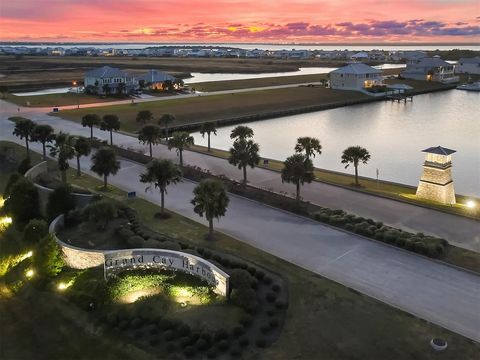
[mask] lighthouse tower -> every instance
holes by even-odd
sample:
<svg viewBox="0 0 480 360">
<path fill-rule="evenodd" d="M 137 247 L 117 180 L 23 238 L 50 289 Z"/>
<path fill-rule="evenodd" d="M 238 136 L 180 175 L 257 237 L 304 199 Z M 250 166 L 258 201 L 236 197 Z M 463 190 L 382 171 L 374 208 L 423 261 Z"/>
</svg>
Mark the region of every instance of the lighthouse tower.
<svg viewBox="0 0 480 360">
<path fill-rule="evenodd" d="M 451 159 L 451 155 L 457 151 L 438 146 L 423 150 L 422 152 L 426 153 L 425 160 L 423 167 L 423 172 L 417 188 L 416 195 L 419 198 L 430 200 L 446 204 L 455 204 L 456 202 L 451 171 L 452 166 Z"/>
</svg>

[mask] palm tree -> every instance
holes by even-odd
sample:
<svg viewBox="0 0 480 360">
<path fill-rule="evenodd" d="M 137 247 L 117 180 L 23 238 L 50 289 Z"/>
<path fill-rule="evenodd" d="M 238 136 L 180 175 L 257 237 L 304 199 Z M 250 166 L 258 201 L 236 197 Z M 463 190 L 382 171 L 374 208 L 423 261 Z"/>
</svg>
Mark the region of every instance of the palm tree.
<svg viewBox="0 0 480 360">
<path fill-rule="evenodd" d="M 117 115 L 109 114 L 105 115 L 104 115 L 102 120 L 100 124 L 100 129 L 104 131 L 109 131 L 110 133 L 110 145 L 113 145 L 113 137 L 112 132 L 114 131 L 118 131 L 120 128 L 120 123 L 119 119 Z"/>
<path fill-rule="evenodd" d="M 341 164 L 346 164 L 345 167 L 346 169 L 352 162 L 355 169 L 355 184 L 359 187 L 358 174 L 358 166 L 360 162 L 366 165 L 371 156 L 368 151 L 368 150 L 362 147 L 358 146 L 352 146 L 344 150 L 341 159 Z"/>
<path fill-rule="evenodd" d="M 159 143 L 161 136 L 161 128 L 156 125 L 145 125 L 140 131 L 138 135 L 138 139 L 140 143 L 145 144 L 149 143 L 150 154 L 150 158 L 152 158 L 152 145 L 157 144 Z"/>
<path fill-rule="evenodd" d="M 233 139 L 243 139 L 252 138 L 254 134 L 253 130 L 250 127 L 241 125 L 236 127 L 231 131 L 230 138 Z"/>
<path fill-rule="evenodd" d="M 93 140 L 93 127 L 99 125 L 101 121 L 100 117 L 96 114 L 88 114 L 82 117 L 82 126 L 85 127 L 89 127 L 90 129 L 90 139 Z"/>
<path fill-rule="evenodd" d="M 151 121 L 153 117 L 153 113 L 151 111 L 147 110 L 142 110 L 140 111 L 139 111 L 136 117 L 136 121 L 144 124 L 149 121 Z"/>
<path fill-rule="evenodd" d="M 107 179 L 109 175 L 115 175 L 120 168 L 120 162 L 116 159 L 116 155 L 113 149 L 106 147 L 101 147 L 92 157 L 92 163 L 91 170 L 100 176 L 103 176 L 104 182 L 104 190 L 106 191 L 108 188 Z"/>
<path fill-rule="evenodd" d="M 145 183 L 153 183 L 155 188 L 159 188 L 161 196 L 161 215 L 164 216 L 164 198 L 166 193 L 167 193 L 166 189 L 169 185 L 178 183 L 181 179 L 181 171 L 177 165 L 170 160 L 164 159 L 159 160 L 155 159 L 147 165 L 147 169 L 146 173 L 140 175 L 140 182 Z M 151 185 L 145 189 L 147 191 L 151 186 Z"/>
<path fill-rule="evenodd" d="M 88 156 L 91 152 L 91 146 L 90 141 L 86 138 L 81 136 L 77 136 L 74 143 L 75 154 L 77 161 L 77 177 L 81 177 L 80 162 L 80 157 L 83 156 Z"/>
<path fill-rule="evenodd" d="M 117 88 L 117 92 L 119 95 L 126 94 L 126 84 L 123 82 L 119 82 Z"/>
<path fill-rule="evenodd" d="M 297 140 L 297 144 L 296 144 L 294 149 L 296 153 L 300 153 L 305 152 L 306 156 L 309 160 L 311 156 L 315 157 L 315 153 L 321 154 L 322 152 L 322 147 L 320 143 L 319 139 L 312 137 L 299 137 Z"/>
<path fill-rule="evenodd" d="M 185 132 L 177 132 L 173 133 L 171 138 L 169 138 L 167 143 L 169 151 L 173 148 L 177 148 L 177 154 L 179 155 L 180 165 L 183 169 L 183 152 L 184 150 L 189 148 L 190 146 L 194 144 L 194 139 L 189 133 Z"/>
<path fill-rule="evenodd" d="M 205 122 L 207 123 L 203 123 L 200 129 L 200 132 L 203 138 L 207 133 L 208 143 L 208 150 L 210 153 L 211 149 L 210 142 L 211 137 L 211 133 L 213 133 L 216 137 L 217 133 L 216 128 L 216 123 L 214 122 Z"/>
<path fill-rule="evenodd" d="M 104 84 L 102 87 L 103 91 L 105 95 L 109 95 L 111 91 L 110 86 L 108 84 Z"/>
<path fill-rule="evenodd" d="M 175 121 L 175 116 L 171 114 L 163 114 L 158 121 L 159 126 L 160 125 L 163 125 L 165 128 L 165 138 L 168 139 L 168 129 L 169 125 Z"/>
<path fill-rule="evenodd" d="M 41 124 L 43 125 L 37 125 L 34 127 L 31 139 L 36 142 L 40 142 L 42 143 L 43 155 L 43 160 L 45 161 L 47 160 L 46 149 L 46 144 L 47 142 L 51 142 L 55 139 L 54 130 L 50 125 L 46 124 Z"/>
<path fill-rule="evenodd" d="M 66 133 L 61 132 L 55 136 L 55 140 L 53 145 L 48 145 L 50 151 L 50 155 L 57 158 L 58 167 L 61 173 L 62 182 L 67 183 L 66 171 L 70 168 L 69 162 L 75 155 L 75 150 L 74 146 L 76 138 Z"/>
<path fill-rule="evenodd" d="M 246 187 L 247 181 L 247 166 L 253 168 L 257 165 L 260 160 L 259 154 L 259 145 L 252 140 L 248 140 L 241 138 L 235 141 L 232 148 L 230 148 L 230 156 L 228 160 L 230 164 L 236 166 L 240 169 L 243 169 L 243 186 Z"/>
<path fill-rule="evenodd" d="M 194 212 L 198 214 L 201 218 L 205 213 L 205 217 L 209 223 L 209 230 L 208 239 L 213 239 L 213 219 L 215 218 L 219 219 L 220 217 L 225 215 L 229 201 L 227 193 L 224 186 L 219 180 L 213 179 L 206 179 L 201 181 L 199 185 L 196 186 L 193 192 L 195 197 L 190 201 L 194 206 Z"/>
<path fill-rule="evenodd" d="M 300 198 L 300 186 L 305 183 L 311 183 L 314 179 L 314 169 L 312 161 L 306 155 L 302 154 L 294 154 L 286 159 L 284 163 L 284 167 L 281 172 L 282 182 L 293 183 L 296 185 L 296 201 L 298 205 Z"/>
<path fill-rule="evenodd" d="M 34 129 L 36 125 L 32 120 L 24 118 L 22 118 L 16 122 L 13 134 L 21 139 L 25 139 L 26 147 L 27 151 L 27 155 L 28 159 L 30 157 L 29 142 L 31 139 L 33 132 Z"/>
</svg>

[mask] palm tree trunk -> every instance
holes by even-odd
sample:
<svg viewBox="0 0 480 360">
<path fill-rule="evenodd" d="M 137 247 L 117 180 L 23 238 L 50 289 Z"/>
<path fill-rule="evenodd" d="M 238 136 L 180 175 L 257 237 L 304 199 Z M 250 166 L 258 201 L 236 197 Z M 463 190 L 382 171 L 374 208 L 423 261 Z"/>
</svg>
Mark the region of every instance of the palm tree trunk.
<svg viewBox="0 0 480 360">
<path fill-rule="evenodd" d="M 104 175 L 104 189 L 106 192 L 107 188 L 107 184 L 108 186 L 107 181 L 107 175 Z"/>
<path fill-rule="evenodd" d="M 113 145 L 113 132 L 111 129 L 110 134 L 110 145 L 114 146 Z"/>
<path fill-rule="evenodd" d="M 179 150 L 180 163 L 180 167 L 184 168 L 183 167 L 183 151 L 181 150 Z"/>
<path fill-rule="evenodd" d="M 90 128 L 91 132 L 90 130 L 91 134 L 90 135 L 90 139 L 93 140 L 93 124 Z"/>
<path fill-rule="evenodd" d="M 296 185 L 296 203 L 299 204 L 300 200 L 300 182 L 297 182 Z"/>
<path fill-rule="evenodd" d="M 63 183 L 67 183 L 66 170 L 61 170 L 61 178 Z"/>
<path fill-rule="evenodd" d="M 43 160 L 45 161 L 47 160 L 46 151 L 46 143 L 44 142 L 42 142 L 43 152 Z"/>
<path fill-rule="evenodd" d="M 153 143 L 149 142 L 150 155 L 150 159 L 152 159 L 153 155 L 152 157 L 152 144 Z"/>
<path fill-rule="evenodd" d="M 206 134 L 208 135 L 208 152 L 212 151 L 211 150 L 210 141 L 210 133 Z"/>
<path fill-rule="evenodd" d="M 243 166 L 243 186 L 246 187 L 247 183 L 247 170 L 246 166 Z"/>
<path fill-rule="evenodd" d="M 161 192 L 161 213 L 163 216 L 164 212 L 164 190 L 159 191 Z"/>
<path fill-rule="evenodd" d="M 209 236 L 208 234 L 209 239 L 213 239 L 213 218 L 212 218 L 210 219 L 209 220 Z"/>
<path fill-rule="evenodd" d="M 26 143 L 27 157 L 28 158 L 30 158 L 29 141 L 28 136 L 26 136 L 25 139 Z"/>
<path fill-rule="evenodd" d="M 359 184 L 358 179 L 358 166 L 354 166 L 355 170 L 355 183 L 358 187 Z"/>
<path fill-rule="evenodd" d="M 81 176 L 80 165 L 80 156 L 77 156 L 77 177 L 80 177 Z"/>
</svg>

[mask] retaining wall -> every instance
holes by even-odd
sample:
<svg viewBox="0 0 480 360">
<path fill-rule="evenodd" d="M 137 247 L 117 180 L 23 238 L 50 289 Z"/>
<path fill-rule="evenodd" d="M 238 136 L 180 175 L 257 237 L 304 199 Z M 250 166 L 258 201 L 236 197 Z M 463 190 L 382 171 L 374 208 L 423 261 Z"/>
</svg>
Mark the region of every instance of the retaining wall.
<svg viewBox="0 0 480 360">
<path fill-rule="evenodd" d="M 25 177 L 33 182 L 35 187 L 38 189 L 39 194 L 40 210 L 42 215 L 46 215 L 46 208 L 49 196 L 54 190 L 54 189 L 43 186 L 35 182 L 36 178 L 43 174 L 46 174 L 48 171 L 48 166 L 47 161 L 43 161 L 29 169 L 24 175 Z M 94 195 L 92 194 L 83 194 L 74 192 L 72 195 L 74 199 L 76 208 L 80 208 L 90 203 Z"/>
</svg>

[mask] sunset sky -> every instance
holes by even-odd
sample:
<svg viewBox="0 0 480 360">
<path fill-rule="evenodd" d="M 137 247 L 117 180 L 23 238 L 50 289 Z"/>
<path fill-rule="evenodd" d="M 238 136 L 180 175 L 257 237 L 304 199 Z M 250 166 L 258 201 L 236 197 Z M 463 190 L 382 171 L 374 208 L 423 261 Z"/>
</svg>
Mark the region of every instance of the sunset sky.
<svg viewBox="0 0 480 360">
<path fill-rule="evenodd" d="M 39 41 L 152 42 L 266 42 L 278 43 L 297 42 L 473 42 L 480 41 L 480 0 L 402 0 L 398 1 L 376 0 L 298 0 L 294 1 L 278 0 L 100 0 L 0 0 L 0 39 L 4 41 Z"/>
</svg>

